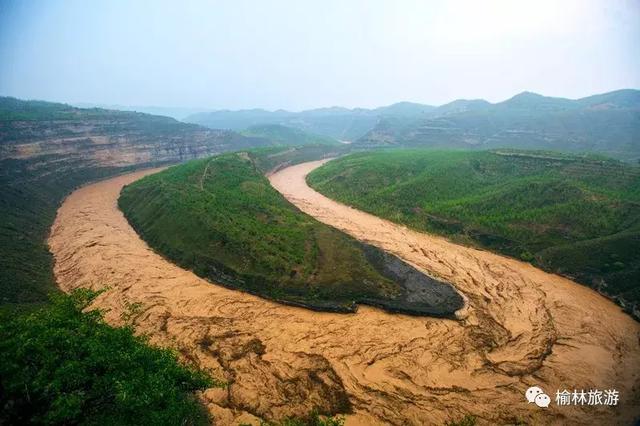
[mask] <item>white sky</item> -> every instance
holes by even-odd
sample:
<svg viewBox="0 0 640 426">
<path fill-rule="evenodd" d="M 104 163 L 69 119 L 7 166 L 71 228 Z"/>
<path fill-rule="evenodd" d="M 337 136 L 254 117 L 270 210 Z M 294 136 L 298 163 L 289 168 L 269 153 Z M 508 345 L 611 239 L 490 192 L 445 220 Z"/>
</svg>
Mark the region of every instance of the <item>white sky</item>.
<svg viewBox="0 0 640 426">
<path fill-rule="evenodd" d="M 553 1 L 483 0 L 422 1 L 384 0 L 160 1 L 0 0 L 0 94 L 67 102 L 218 108 L 282 108 L 296 110 L 333 105 L 373 107 L 405 100 L 438 105 L 459 98 L 482 98 L 498 102 L 524 90 L 573 98 L 623 88 L 640 88 L 640 0 L 571 0 Z"/>
</svg>

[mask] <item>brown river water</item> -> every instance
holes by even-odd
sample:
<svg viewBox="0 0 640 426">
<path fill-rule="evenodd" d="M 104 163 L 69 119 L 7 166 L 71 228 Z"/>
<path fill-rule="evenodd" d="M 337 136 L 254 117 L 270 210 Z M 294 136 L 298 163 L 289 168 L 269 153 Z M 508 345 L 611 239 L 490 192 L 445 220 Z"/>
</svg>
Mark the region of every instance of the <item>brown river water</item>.
<svg viewBox="0 0 640 426">
<path fill-rule="evenodd" d="M 140 304 L 131 321 L 138 333 L 148 335 L 152 343 L 177 349 L 183 359 L 210 370 L 212 375 L 230 383 L 227 389 L 210 389 L 199 394 L 217 424 L 259 423 L 256 416 L 271 419 L 308 414 L 315 406 L 330 412 L 347 412 L 347 425 L 389 424 L 400 425 L 441 424 L 469 413 L 476 416 L 479 424 L 511 424 L 522 421 L 534 424 L 629 424 L 640 415 L 640 324 L 622 312 L 618 306 L 590 289 L 517 260 L 454 244 L 440 237 L 420 233 L 332 201 L 306 186 L 305 175 L 323 163 L 319 160 L 286 168 L 269 176 L 271 184 L 302 211 L 365 242 L 380 247 L 433 276 L 453 284 L 464 297 L 467 305 L 451 320 L 390 314 L 364 305 L 354 314 L 321 313 L 279 304 L 210 283 L 160 257 L 141 240 L 116 206 L 121 187 L 157 170 L 142 171 L 91 184 L 72 193 L 59 209 L 49 240 L 59 286 L 66 292 L 79 287 L 106 288 L 93 305 L 106 310 L 106 320 L 113 325 L 122 324 L 131 304 Z M 557 406 L 554 401 L 557 389 L 616 389 L 621 395 L 617 406 Z M 548 409 L 528 404 L 523 393 L 533 384 L 542 387 L 553 399 Z"/>
</svg>

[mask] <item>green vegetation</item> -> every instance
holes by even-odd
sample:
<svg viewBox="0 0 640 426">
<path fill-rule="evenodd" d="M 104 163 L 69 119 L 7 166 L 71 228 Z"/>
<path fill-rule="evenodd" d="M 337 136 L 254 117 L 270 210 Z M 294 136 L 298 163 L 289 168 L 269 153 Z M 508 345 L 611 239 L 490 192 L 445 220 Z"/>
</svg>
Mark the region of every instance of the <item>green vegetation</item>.
<svg viewBox="0 0 640 426">
<path fill-rule="evenodd" d="M 445 426 L 475 426 L 476 424 L 476 417 L 471 415 L 466 415 L 461 419 L 457 421 L 449 421 L 445 422 Z"/>
<path fill-rule="evenodd" d="M 121 194 L 119 205 L 132 225 L 150 245 L 180 265 L 191 269 L 197 274 L 225 284 L 275 299 L 321 307 L 329 305 L 348 310 L 356 299 L 364 295 L 372 297 L 391 297 L 399 291 L 392 282 L 382 276 L 369 264 L 355 241 L 301 213 L 270 186 L 267 180 L 255 166 L 250 154 L 226 154 L 212 159 L 197 160 L 145 178 L 126 187 Z"/>
<path fill-rule="evenodd" d="M 309 184 L 322 193 L 347 204 L 420 230 L 443 234 L 457 241 L 487 248 L 534 263 L 548 270 L 568 275 L 613 297 L 632 313 L 640 299 L 640 168 L 611 160 L 575 157 L 545 152 L 508 151 L 486 152 L 408 150 L 355 154 L 333 161 L 308 175 Z"/>
<path fill-rule="evenodd" d="M 404 289 L 400 271 L 394 277 L 385 269 L 387 264 L 397 262 L 396 269 L 411 273 L 415 271 L 397 259 L 380 254 L 378 249 L 364 245 L 336 230 L 302 213 L 271 187 L 263 173 L 288 158 L 288 162 L 305 160 L 307 150 L 293 152 L 285 148 L 231 154 L 190 162 L 144 178 L 124 188 L 118 204 L 134 228 L 152 247 L 176 263 L 216 282 L 283 302 L 302 305 L 317 309 L 339 311 L 354 311 L 356 302 L 366 303 L 390 309 L 437 315 L 449 315 L 462 305 L 457 294 L 442 283 L 426 283 L 437 288 L 444 299 L 437 307 L 428 300 L 406 301 L 408 289 Z M 424 290 L 425 298 L 432 294 Z"/>
<path fill-rule="evenodd" d="M 240 132 L 243 135 L 249 137 L 259 137 L 268 139 L 277 145 L 287 145 L 291 146 L 298 145 L 313 145 L 317 144 L 330 145 L 340 144 L 337 140 L 329 137 L 308 133 L 299 129 L 275 124 L 267 124 L 263 125 L 256 125 Z"/>
<path fill-rule="evenodd" d="M 336 417 L 328 417 L 320 415 L 315 411 L 305 418 L 286 418 L 278 422 L 267 422 L 265 421 L 261 422 L 261 426 L 343 426 L 345 422 L 345 418 L 340 416 Z"/>
<path fill-rule="evenodd" d="M 10 97 L 0 97 L 0 122 L 25 121 L 35 122 L 42 121 L 108 120 L 138 119 L 138 124 L 145 127 L 146 131 L 158 132 L 166 131 L 173 127 L 189 128 L 190 126 L 167 117 L 151 115 L 127 111 L 112 110 L 97 108 L 78 108 L 65 104 L 33 100 L 23 100 Z M 9 135 L 5 132 L 10 129 L 0 127 L 3 131 L 0 140 Z"/>
<path fill-rule="evenodd" d="M 73 119 L 76 108 L 63 104 L 41 101 L 27 101 L 9 97 L 0 97 L 0 121 L 45 120 L 62 120 Z"/>
<path fill-rule="evenodd" d="M 53 296 L 52 303 L 28 313 L 15 314 L 5 312 L 0 315 L 0 351 L 2 358 L 0 365 L 0 424 L 47 424 L 128 425 L 132 424 L 181 425 L 207 424 L 209 419 L 191 392 L 216 385 L 205 374 L 190 367 L 182 366 L 173 352 L 149 346 L 144 338 L 134 336 L 130 328 L 113 328 L 103 322 L 101 312 L 94 310 L 82 313 L 97 294 L 85 290 L 73 292 L 70 296 L 59 294 Z"/>
</svg>

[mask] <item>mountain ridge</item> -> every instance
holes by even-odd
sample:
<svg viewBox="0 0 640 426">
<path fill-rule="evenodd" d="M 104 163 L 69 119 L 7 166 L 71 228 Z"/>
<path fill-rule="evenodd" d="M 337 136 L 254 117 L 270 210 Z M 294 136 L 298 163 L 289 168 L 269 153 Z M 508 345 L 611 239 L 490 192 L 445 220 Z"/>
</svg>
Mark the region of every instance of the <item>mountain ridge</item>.
<svg viewBox="0 0 640 426">
<path fill-rule="evenodd" d="M 523 92 L 499 103 L 459 100 L 437 108 L 426 117 L 416 120 L 382 120 L 354 144 L 361 148 L 398 147 L 428 147 L 478 149 L 509 148 L 553 150 L 577 153 L 596 153 L 628 161 L 640 160 L 640 90 L 625 89 L 573 100 L 564 98 L 548 97 L 530 92 Z"/>
<path fill-rule="evenodd" d="M 369 147 L 392 145 L 398 146 L 419 144 L 420 133 L 415 130 L 421 123 L 445 117 L 457 120 L 463 117 L 467 122 L 455 138 L 447 137 L 437 142 L 436 146 L 471 147 L 482 146 L 484 141 L 493 134 L 509 130 L 520 131 L 531 131 L 530 126 L 520 126 L 526 119 L 525 114 L 538 115 L 532 119 L 540 122 L 538 128 L 547 117 L 539 116 L 546 114 L 569 114 L 573 111 L 590 112 L 596 114 L 624 110 L 627 115 L 640 111 L 640 89 L 621 89 L 615 91 L 597 94 L 576 99 L 546 96 L 528 91 L 521 92 L 505 100 L 493 103 L 482 99 L 457 99 L 439 106 L 435 106 L 405 101 L 375 108 L 345 108 L 336 106 L 293 112 L 281 109 L 274 111 L 262 109 L 226 110 L 204 112 L 188 116 L 183 121 L 211 128 L 223 128 L 233 130 L 243 130 L 251 126 L 277 124 Z M 619 158 L 637 150 L 621 147 L 610 149 L 602 148 L 603 139 L 597 139 L 589 146 L 585 146 L 584 150 L 607 154 Z M 501 147 L 548 149 L 563 149 L 562 144 L 543 144 L 548 135 L 541 135 L 542 142 L 511 145 L 507 139 Z M 470 128 L 477 124 L 477 120 L 498 121 L 498 127 L 479 135 L 469 134 Z M 620 138 L 630 119 L 635 124 L 635 117 L 614 117 L 614 121 L 622 119 L 615 127 L 610 138 Z M 450 125 L 435 121 L 426 127 L 451 130 Z M 635 144 L 627 128 L 622 145 Z M 579 145 L 584 142 L 567 136 L 568 145 Z M 582 133 L 581 138 L 590 140 L 588 133 L 594 133 L 592 129 Z M 586 121 L 588 127 L 594 125 L 587 119 L 578 117 L 571 120 Z M 580 150 L 580 146 L 567 146 L 568 151 Z M 582 124 L 573 122 L 571 127 L 579 129 Z M 519 114 L 515 128 L 510 122 Z M 601 125 L 595 133 L 604 133 Z M 603 120 L 596 116 L 596 122 Z M 640 158 L 640 148 L 636 156 Z"/>
</svg>

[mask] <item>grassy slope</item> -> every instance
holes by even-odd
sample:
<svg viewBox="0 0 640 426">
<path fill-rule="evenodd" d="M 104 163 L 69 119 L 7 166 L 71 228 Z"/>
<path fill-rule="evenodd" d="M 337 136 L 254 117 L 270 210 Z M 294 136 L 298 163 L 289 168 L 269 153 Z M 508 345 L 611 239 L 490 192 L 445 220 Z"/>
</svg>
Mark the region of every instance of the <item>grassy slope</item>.
<svg viewBox="0 0 640 426">
<path fill-rule="evenodd" d="M 195 161 L 146 178 L 123 189 L 119 203 L 126 216 L 136 229 L 151 245 L 179 264 L 192 269 L 199 275 L 272 298 L 322 307 L 326 304 L 346 308 L 361 295 L 387 297 L 397 291 L 393 283 L 379 274 L 365 259 L 359 247 L 353 240 L 301 213 L 270 186 L 268 181 L 249 159 L 236 153 L 215 158 Z"/>
<path fill-rule="evenodd" d="M 577 158 L 546 153 L 506 152 L 499 153 L 410 150 L 356 154 L 329 163 L 309 175 L 308 180 L 311 186 L 334 199 L 417 229 L 446 235 L 460 242 L 476 245 L 530 261 L 552 271 L 562 272 L 617 298 L 630 309 L 640 300 L 640 169 L 609 160 Z"/>
<path fill-rule="evenodd" d="M 306 156 L 284 148 L 274 148 L 245 153 L 235 153 L 209 159 L 194 161 L 145 178 L 124 188 L 119 199 L 120 207 L 131 224 L 151 246 L 181 266 L 191 269 L 197 274 L 221 283 L 269 298 L 322 310 L 353 311 L 355 302 L 373 304 L 390 310 L 433 315 L 449 315 L 461 306 L 450 307 L 447 303 L 461 303 L 456 295 L 434 308 L 428 301 L 406 302 L 407 293 L 396 278 L 391 279 L 384 266 L 396 260 L 384 258 L 377 251 L 302 213 L 271 187 L 263 173 L 284 160 L 282 155 L 295 162 L 306 160 Z"/>
</svg>

